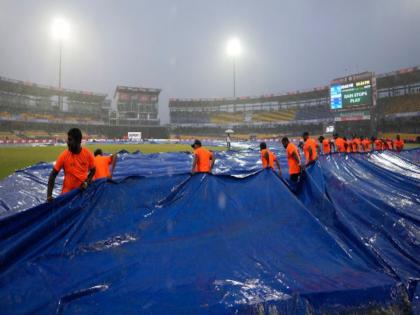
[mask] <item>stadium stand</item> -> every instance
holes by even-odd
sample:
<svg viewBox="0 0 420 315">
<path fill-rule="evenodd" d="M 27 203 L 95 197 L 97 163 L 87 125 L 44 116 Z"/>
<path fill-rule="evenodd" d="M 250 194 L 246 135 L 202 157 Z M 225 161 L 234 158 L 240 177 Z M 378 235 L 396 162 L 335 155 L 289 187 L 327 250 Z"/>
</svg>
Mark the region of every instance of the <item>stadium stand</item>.
<svg viewBox="0 0 420 315">
<path fill-rule="evenodd" d="M 303 120 L 324 119 L 330 119 L 334 118 L 328 106 L 324 105 L 324 106 L 307 107 L 305 108 L 299 109 L 296 114 L 296 120 Z"/>
<path fill-rule="evenodd" d="M 294 109 L 290 109 L 286 110 L 276 111 L 265 112 L 267 111 L 254 112 L 252 116 L 252 121 L 255 122 L 270 122 L 285 121 L 289 121 L 296 120 L 296 110 Z"/>
<path fill-rule="evenodd" d="M 20 134 L 20 138 L 29 139 L 44 138 L 48 138 L 52 136 L 46 131 L 42 130 L 27 130 L 23 133 L 25 134 Z"/>
<path fill-rule="evenodd" d="M 171 98 L 169 104 L 171 127 L 171 133 L 175 134 L 223 136 L 227 124 L 235 128 L 235 132 L 247 134 L 270 134 L 274 133 L 300 136 L 303 130 L 316 134 L 323 134 L 328 126 L 335 125 L 335 130 L 344 135 L 360 134 L 366 135 L 381 132 L 400 132 L 416 134 L 420 132 L 420 67 L 413 67 L 388 73 L 376 75 L 377 96 L 377 105 L 370 108 L 355 108 L 348 111 L 334 111 L 330 109 L 330 86 L 323 86 L 309 90 L 267 95 L 232 98 L 207 98 L 201 99 L 193 98 Z"/>
<path fill-rule="evenodd" d="M 174 120 L 178 123 L 182 124 L 187 123 L 209 123 L 211 122 L 210 115 L 206 112 L 189 112 L 185 111 L 187 112 L 174 112 L 172 116 Z"/>
<path fill-rule="evenodd" d="M 90 92 L 73 90 L 47 86 L 25 81 L 21 81 L 0 77 L 0 131 L 6 133 L 0 138 L 17 139 L 28 139 L 45 137 L 56 138 L 55 134 L 63 134 L 71 127 L 76 126 L 86 130 L 92 135 L 114 138 L 123 138 L 130 131 L 141 131 L 144 137 L 162 138 L 169 137 L 167 128 L 159 126 L 158 111 L 158 100 L 157 95 L 160 90 L 122 87 L 117 87 L 116 98 L 116 110 L 112 110 L 112 101 L 107 99 L 107 95 Z M 123 94 L 119 92 L 129 95 L 129 99 L 121 100 L 117 98 Z M 134 108 L 137 116 L 132 120 L 129 116 Z M 112 119 L 111 110 L 113 115 L 119 119 Z"/>
<path fill-rule="evenodd" d="M 55 137 L 54 134 L 61 134 L 73 126 L 81 126 L 88 134 L 120 139 L 129 131 L 142 131 L 144 137 L 167 138 L 170 132 L 176 135 L 194 135 L 223 136 L 226 128 L 234 127 L 235 131 L 244 134 L 277 134 L 300 135 L 304 129 L 316 134 L 323 134 L 327 126 L 334 125 L 336 130 L 344 135 L 359 134 L 368 134 L 374 132 L 416 134 L 420 132 L 420 67 L 413 67 L 388 73 L 377 75 L 377 106 L 352 113 L 334 113 L 330 110 L 329 85 L 307 90 L 258 96 L 231 98 L 193 99 L 170 99 L 169 104 L 171 126 L 168 128 L 159 126 L 158 105 L 159 89 L 117 87 L 113 101 L 107 100 L 105 94 L 63 89 L 0 77 L 0 131 L 8 133 L 3 137 L 32 137 L 26 132 L 39 130 L 46 136 Z"/>
<path fill-rule="evenodd" d="M 235 112 L 237 113 L 223 113 L 215 115 L 211 117 L 211 122 L 215 124 L 222 124 L 220 125 L 232 124 L 243 123 L 244 121 L 244 113 L 240 112 Z"/>
<path fill-rule="evenodd" d="M 0 140 L 15 140 L 19 139 L 19 135 L 18 137 L 14 132 L 6 131 L 0 131 Z"/>
<path fill-rule="evenodd" d="M 386 98 L 382 99 L 381 106 L 384 115 L 390 114 L 401 113 L 411 113 L 420 112 L 420 94 L 416 95 L 399 96 Z"/>
</svg>

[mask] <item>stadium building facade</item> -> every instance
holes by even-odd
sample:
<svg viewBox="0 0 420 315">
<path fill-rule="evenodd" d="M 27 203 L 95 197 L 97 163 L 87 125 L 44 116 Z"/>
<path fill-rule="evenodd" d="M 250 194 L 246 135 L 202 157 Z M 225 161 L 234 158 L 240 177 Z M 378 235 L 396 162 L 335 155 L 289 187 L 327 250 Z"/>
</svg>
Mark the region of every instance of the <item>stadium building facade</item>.
<svg viewBox="0 0 420 315">
<path fill-rule="evenodd" d="M 118 86 L 116 89 L 109 118 L 112 125 L 126 125 L 130 126 L 149 125 L 159 125 L 159 118 L 158 109 L 160 89 L 145 88 L 137 87 Z"/>
<path fill-rule="evenodd" d="M 169 104 L 171 127 L 171 133 L 175 135 L 208 135 L 221 136 L 226 128 L 233 128 L 237 133 L 250 134 L 257 133 L 274 134 L 301 135 L 303 129 L 315 134 L 324 134 L 328 126 L 334 126 L 335 131 L 348 136 L 353 134 L 364 135 L 392 132 L 415 134 L 420 134 L 420 67 L 413 67 L 379 75 L 365 73 L 353 76 L 355 78 L 369 75 L 373 78 L 369 85 L 374 85 L 374 98 L 371 104 L 360 106 L 349 106 L 339 110 L 331 109 L 330 86 L 323 86 L 309 90 L 290 92 L 282 94 L 272 94 L 253 97 L 194 99 L 179 99 L 171 98 Z"/>
</svg>

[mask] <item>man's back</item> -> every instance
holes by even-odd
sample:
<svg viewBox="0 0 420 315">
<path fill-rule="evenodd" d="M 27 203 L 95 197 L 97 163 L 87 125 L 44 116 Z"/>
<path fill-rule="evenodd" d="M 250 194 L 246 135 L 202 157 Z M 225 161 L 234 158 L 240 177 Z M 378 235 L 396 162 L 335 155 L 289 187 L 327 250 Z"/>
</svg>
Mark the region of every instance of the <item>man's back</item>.
<svg viewBox="0 0 420 315">
<path fill-rule="evenodd" d="M 346 139 L 346 151 L 347 153 L 351 153 L 352 151 L 352 140 L 348 139 L 347 141 Z"/>
<path fill-rule="evenodd" d="M 325 154 L 329 154 L 331 151 L 330 145 L 330 141 L 328 139 L 324 139 L 322 142 L 323 152 Z"/>
<path fill-rule="evenodd" d="M 276 159 L 276 155 L 267 149 L 263 149 L 262 151 L 261 149 L 261 160 L 264 168 L 270 167 L 270 168 L 274 169 L 274 163 Z M 268 154 L 269 159 L 268 163 L 265 157 L 266 153 Z"/>
<path fill-rule="evenodd" d="M 363 148 L 365 152 L 369 152 L 371 147 L 371 141 L 369 139 L 365 138 L 362 142 Z"/>
<path fill-rule="evenodd" d="M 194 154 L 197 160 L 196 165 L 195 171 L 198 172 L 210 172 L 211 168 L 211 162 L 210 162 L 213 156 L 213 154 L 208 150 L 202 147 L 200 147 L 194 150 Z"/>
<path fill-rule="evenodd" d="M 303 149 L 305 155 L 306 163 L 309 163 L 317 159 L 317 146 L 315 140 L 311 138 L 308 138 L 305 142 Z M 310 148 L 312 151 L 312 156 L 310 156 Z"/>
<path fill-rule="evenodd" d="M 361 144 L 362 142 L 360 138 L 355 138 L 353 141 L 354 145 L 353 150 L 353 152 L 359 152 L 361 149 Z"/>
<path fill-rule="evenodd" d="M 96 156 L 95 157 L 95 164 L 96 170 L 95 174 L 94 179 L 107 178 L 111 176 L 110 169 L 109 171 L 109 166 L 112 162 L 112 157 L 110 156 L 106 156 L 98 155 Z"/>
<path fill-rule="evenodd" d="M 339 137 L 338 136 L 335 140 L 335 144 L 337 151 L 343 153 L 341 152 L 345 152 L 345 140 L 343 138 Z"/>
<path fill-rule="evenodd" d="M 403 150 L 404 146 L 404 141 L 402 139 L 398 140 L 398 139 L 394 141 L 394 143 L 396 151 L 401 152 L 399 151 Z"/>
<path fill-rule="evenodd" d="M 290 142 L 287 146 L 286 151 L 287 158 L 289 167 L 289 174 L 296 174 L 300 173 L 300 155 L 298 149 L 294 144 Z M 294 154 L 298 157 L 299 161 L 299 162 L 295 160 L 294 155 Z"/>
</svg>

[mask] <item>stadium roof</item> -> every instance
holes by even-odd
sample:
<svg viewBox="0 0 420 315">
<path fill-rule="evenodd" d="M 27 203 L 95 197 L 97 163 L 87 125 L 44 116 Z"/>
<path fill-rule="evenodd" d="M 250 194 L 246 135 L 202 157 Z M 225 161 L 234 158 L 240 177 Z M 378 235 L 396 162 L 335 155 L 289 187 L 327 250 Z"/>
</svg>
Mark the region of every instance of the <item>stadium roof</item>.
<svg viewBox="0 0 420 315">
<path fill-rule="evenodd" d="M 107 95 L 86 91 L 81 91 L 69 89 L 61 89 L 57 87 L 50 86 L 34 83 L 30 81 L 23 81 L 11 79 L 10 78 L 0 77 L 0 89 L 9 92 L 15 92 L 21 94 L 28 95 L 49 97 L 50 96 L 56 96 L 61 95 L 69 98 L 73 100 L 87 101 L 94 102 L 100 102 L 104 101 Z"/>
<path fill-rule="evenodd" d="M 322 86 L 311 89 L 275 94 L 270 94 L 255 96 L 238 97 L 234 98 L 230 97 L 226 98 L 218 97 L 220 98 L 170 98 L 169 103 L 169 107 L 188 106 L 193 106 L 197 105 L 202 106 L 210 106 L 208 107 L 230 104 L 244 104 L 257 101 L 265 102 L 276 101 L 290 101 L 321 98 L 329 96 L 329 86 Z M 383 74 L 377 75 L 377 81 L 378 89 L 390 88 L 394 86 L 405 85 L 415 82 L 420 82 L 420 66 L 406 68 Z"/>
<path fill-rule="evenodd" d="M 406 68 L 391 72 L 379 75 L 377 75 L 377 80 L 378 88 L 390 88 L 396 86 L 402 85 L 406 85 L 415 82 L 420 82 L 420 65 L 415 67 Z"/>
<path fill-rule="evenodd" d="M 152 88 L 136 87 L 121 86 L 117 86 L 115 91 L 114 96 L 114 98 L 117 92 L 136 93 L 141 93 L 156 94 L 158 95 L 161 91 L 161 89 Z"/>
<path fill-rule="evenodd" d="M 310 99 L 326 97 L 328 96 L 329 86 L 323 86 L 308 90 L 301 90 L 279 94 L 268 94 L 257 96 L 252 96 L 231 98 L 170 98 L 169 106 L 178 106 L 184 104 L 188 106 L 193 104 L 200 103 L 200 106 L 216 106 L 223 105 L 228 103 L 233 104 L 246 104 L 250 102 L 261 101 L 261 102 L 280 101 L 292 101 L 306 99 Z"/>
</svg>

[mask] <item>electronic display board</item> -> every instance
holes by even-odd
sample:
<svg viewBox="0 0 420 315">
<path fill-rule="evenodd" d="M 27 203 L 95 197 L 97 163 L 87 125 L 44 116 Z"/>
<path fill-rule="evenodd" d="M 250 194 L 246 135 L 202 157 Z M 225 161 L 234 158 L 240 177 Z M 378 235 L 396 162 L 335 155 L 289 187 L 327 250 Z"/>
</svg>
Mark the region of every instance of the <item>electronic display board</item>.
<svg viewBox="0 0 420 315">
<path fill-rule="evenodd" d="M 369 107 L 374 105 L 373 90 L 373 77 L 367 73 L 363 75 L 355 75 L 332 81 L 330 88 L 330 108 L 333 110 L 344 110 L 348 108 L 363 107 Z"/>
</svg>

